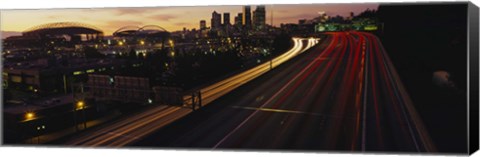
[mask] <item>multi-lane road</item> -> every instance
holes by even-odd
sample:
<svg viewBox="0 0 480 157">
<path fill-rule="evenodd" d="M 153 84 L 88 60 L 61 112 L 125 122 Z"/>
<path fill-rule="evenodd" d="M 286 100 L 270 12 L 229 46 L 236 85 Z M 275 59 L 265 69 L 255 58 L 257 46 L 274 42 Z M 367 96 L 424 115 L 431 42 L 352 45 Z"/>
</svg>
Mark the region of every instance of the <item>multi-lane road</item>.
<svg viewBox="0 0 480 157">
<path fill-rule="evenodd" d="M 152 134 L 138 141 L 134 146 L 189 148 L 228 149 L 284 149 L 307 150 L 383 151 L 431 152 L 436 150 L 403 85 L 395 69 L 379 39 L 372 34 L 359 32 L 337 32 L 328 34 L 327 38 L 320 40 L 320 43 L 302 54 L 215 101 L 209 101 L 208 97 L 221 92 L 227 88 L 205 88 L 202 92 L 217 90 L 214 94 L 203 94 L 212 105 L 188 116 L 186 120 L 175 123 Z M 242 81 L 233 79 L 218 84 L 235 84 Z M 265 64 L 261 69 L 269 69 Z M 258 75 L 247 71 L 248 75 Z"/>
<path fill-rule="evenodd" d="M 203 104 L 207 104 L 230 92 L 240 86 L 252 80 L 287 61 L 293 58 L 299 54 L 307 50 L 319 42 L 319 38 L 293 38 L 294 46 L 290 50 L 275 58 L 270 61 L 264 63 L 238 74 L 220 81 L 208 86 L 203 88 L 200 90 Z M 186 95 L 184 98 L 184 102 L 187 103 L 191 102 L 192 95 Z M 305 41 L 308 44 L 304 45 Z"/>
<path fill-rule="evenodd" d="M 184 117 L 192 112 L 189 108 L 174 106 L 156 106 L 139 113 L 93 129 L 67 140 L 66 144 L 74 146 L 105 147 L 118 147 L 127 145 L 142 139 L 147 135 L 175 121 Z M 250 69 L 213 84 L 200 89 L 202 99 L 202 103 L 204 106 L 246 83 L 275 68 L 285 62 L 291 59 L 317 44 L 319 40 L 318 38 L 293 38 L 293 47 L 288 51 L 279 56 L 275 57 L 271 61 L 263 63 Z M 191 101 L 191 96 L 187 94 L 184 98 L 187 106 Z"/>
</svg>

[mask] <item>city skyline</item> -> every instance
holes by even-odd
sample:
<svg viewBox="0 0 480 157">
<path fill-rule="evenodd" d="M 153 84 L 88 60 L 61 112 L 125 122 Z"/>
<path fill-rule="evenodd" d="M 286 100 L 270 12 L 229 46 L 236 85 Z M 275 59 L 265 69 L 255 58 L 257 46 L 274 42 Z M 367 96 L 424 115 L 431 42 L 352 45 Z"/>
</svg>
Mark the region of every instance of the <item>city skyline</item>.
<svg viewBox="0 0 480 157">
<path fill-rule="evenodd" d="M 2 33 L 1 39 L 13 35 L 17 35 L 21 32 L 38 25 L 55 22 L 77 21 L 95 26 L 104 31 L 105 35 L 110 35 L 119 28 L 131 25 L 136 26 L 140 26 L 152 24 L 159 25 L 171 32 L 181 30 L 184 28 L 191 29 L 199 29 L 198 21 L 203 20 L 207 20 L 207 28 L 211 25 L 210 21 L 212 12 L 215 11 L 221 14 L 228 13 L 232 16 L 242 12 L 242 6 L 204 6 L 200 7 L 160 7 L 138 8 L 102 8 L 80 9 L 54 9 L 32 10 L 28 11 L 22 10 L 8 10 L 2 11 L 0 29 Z M 313 5 L 299 4 L 297 5 L 271 5 L 266 5 L 266 24 L 271 25 L 271 14 L 273 9 L 274 19 L 273 17 L 274 26 L 278 26 L 282 23 L 297 23 L 299 19 L 310 19 L 316 17 L 319 12 L 325 12 L 331 16 L 349 16 L 350 12 L 357 14 L 367 9 L 377 9 L 379 4 L 315 4 Z M 257 5 L 251 5 L 252 11 L 255 10 Z M 230 18 L 230 23 L 234 23 L 233 18 Z"/>
</svg>

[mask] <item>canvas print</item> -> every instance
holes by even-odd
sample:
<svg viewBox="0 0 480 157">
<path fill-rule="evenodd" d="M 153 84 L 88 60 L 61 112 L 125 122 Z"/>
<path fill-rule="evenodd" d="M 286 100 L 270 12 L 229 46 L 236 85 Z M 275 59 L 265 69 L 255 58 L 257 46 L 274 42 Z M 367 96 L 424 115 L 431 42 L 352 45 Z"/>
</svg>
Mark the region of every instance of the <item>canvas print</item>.
<svg viewBox="0 0 480 157">
<path fill-rule="evenodd" d="M 472 23 L 470 11 L 476 12 L 476 26 L 478 35 L 478 8 L 471 3 L 463 2 L 445 3 L 373 3 L 256 5 L 111 8 L 1 10 L 2 98 L 2 133 L 4 145 L 23 146 L 50 146 L 96 148 L 123 148 L 278 151 L 417 153 L 441 153 L 466 154 L 478 149 L 478 102 L 468 95 L 476 88 L 478 100 L 478 88 L 469 84 L 471 64 L 469 53 Z M 476 128 L 477 140 L 470 139 L 469 128 Z M 475 104 L 477 118 L 470 121 L 468 115 L 475 114 Z M 477 44 L 477 80 L 478 84 L 478 48 Z"/>
</svg>

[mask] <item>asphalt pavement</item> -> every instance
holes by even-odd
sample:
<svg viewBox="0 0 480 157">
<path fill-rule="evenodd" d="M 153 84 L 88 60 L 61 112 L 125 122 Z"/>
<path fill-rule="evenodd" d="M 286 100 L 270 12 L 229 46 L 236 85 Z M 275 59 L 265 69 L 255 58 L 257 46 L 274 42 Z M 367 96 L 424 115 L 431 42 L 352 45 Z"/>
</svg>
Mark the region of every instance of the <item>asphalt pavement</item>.
<svg viewBox="0 0 480 157">
<path fill-rule="evenodd" d="M 320 43 L 282 65 L 245 84 L 222 97 L 211 102 L 210 106 L 205 107 L 166 127 L 159 130 L 140 140 L 131 146 L 178 148 L 229 149 L 263 149 L 302 150 L 373 151 L 436 152 L 435 148 L 402 83 L 380 41 L 375 35 L 369 33 L 355 32 L 334 32 L 327 35 Z"/>
</svg>

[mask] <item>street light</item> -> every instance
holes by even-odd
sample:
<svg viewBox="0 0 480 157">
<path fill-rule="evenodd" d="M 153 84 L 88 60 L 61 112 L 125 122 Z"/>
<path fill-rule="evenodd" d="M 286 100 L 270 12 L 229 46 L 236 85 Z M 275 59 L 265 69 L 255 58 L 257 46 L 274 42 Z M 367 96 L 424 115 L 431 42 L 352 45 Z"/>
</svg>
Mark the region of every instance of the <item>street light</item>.
<svg viewBox="0 0 480 157">
<path fill-rule="evenodd" d="M 87 122 L 86 118 L 85 109 L 85 105 L 84 101 L 80 101 L 77 103 L 77 107 L 79 107 L 80 111 L 81 109 L 83 113 L 84 129 L 86 129 L 87 128 L 86 123 Z"/>
<path fill-rule="evenodd" d="M 150 98 L 148 98 L 148 103 L 151 104 L 153 103 L 153 100 Z"/>
<path fill-rule="evenodd" d="M 37 133 L 37 143 L 40 144 L 40 137 L 42 134 L 41 133 L 45 131 L 46 128 L 45 125 L 40 125 L 42 126 L 38 126 L 36 127 Z"/>
<path fill-rule="evenodd" d="M 31 120 L 35 117 L 35 113 L 33 112 L 27 112 L 25 115 L 25 119 L 27 120 Z"/>
<path fill-rule="evenodd" d="M 76 108 L 74 112 L 75 122 L 76 120 L 76 111 L 80 110 L 84 110 L 82 111 L 83 113 L 83 123 L 84 127 L 82 128 L 86 129 L 87 125 L 86 127 L 86 120 L 85 109 L 85 105 L 84 101 L 81 100 L 76 103 Z M 79 129 L 77 128 L 78 126 L 76 121 L 75 123 L 75 127 L 77 131 Z"/>
<path fill-rule="evenodd" d="M 78 101 L 76 105 L 77 110 L 82 110 L 84 107 L 84 102 L 82 101 Z"/>
<path fill-rule="evenodd" d="M 32 125 L 35 125 L 31 122 L 35 119 L 36 119 L 36 116 L 34 112 L 30 111 L 29 111 L 27 112 L 26 112 L 24 116 L 25 120 L 22 122 L 26 122 L 25 123 L 26 130 L 27 129 L 29 130 L 35 126 Z M 27 134 L 30 135 L 31 133 L 32 139 L 31 137 L 32 141 L 31 141 L 33 144 L 33 138 L 34 136 L 32 132 L 28 131 L 27 130 Z"/>
</svg>

